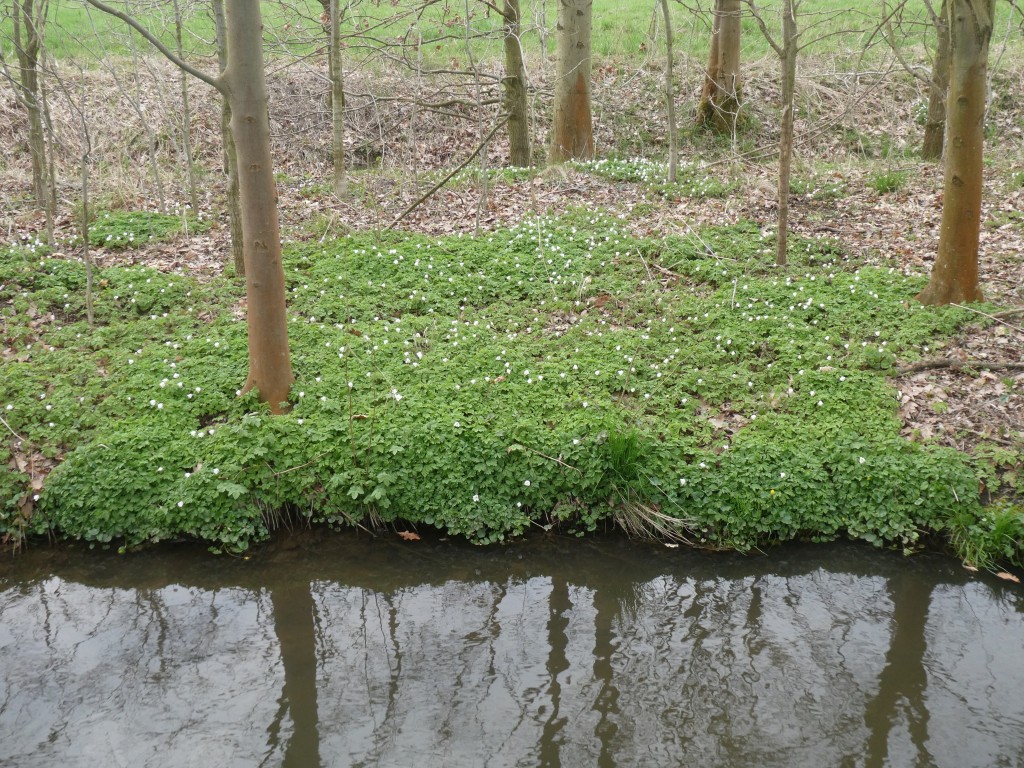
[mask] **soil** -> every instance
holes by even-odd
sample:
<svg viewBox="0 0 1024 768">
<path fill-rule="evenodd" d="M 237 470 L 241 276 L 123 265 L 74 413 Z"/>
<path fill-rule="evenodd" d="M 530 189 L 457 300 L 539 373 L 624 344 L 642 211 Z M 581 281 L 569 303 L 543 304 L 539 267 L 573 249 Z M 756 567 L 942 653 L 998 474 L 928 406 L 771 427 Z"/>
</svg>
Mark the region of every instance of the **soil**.
<svg viewBox="0 0 1024 768">
<path fill-rule="evenodd" d="M 532 214 L 601 207 L 615 213 L 638 235 L 691 234 L 705 225 L 751 220 L 771 229 L 776 217 L 777 63 L 769 61 L 744 64 L 746 122 L 736 137 L 712 137 L 690 128 L 701 87 L 699 62 L 678 65 L 677 108 L 684 136 L 682 163 L 737 185 L 725 198 L 668 197 L 642 185 L 610 181 L 568 166 L 548 168 L 536 174 L 495 174 L 486 185 L 464 177 L 441 188 L 403 218 L 400 214 L 475 149 L 492 126 L 498 106 L 476 107 L 476 99 L 498 97 L 496 80 L 474 81 L 449 77 L 426 84 L 401 72 L 348 73 L 346 81 L 350 193 L 342 200 L 331 194 L 331 126 L 321 60 L 270 66 L 271 110 L 284 237 L 322 240 L 354 230 L 402 229 L 441 235 L 507 226 Z M 942 169 L 914 156 L 924 128 L 918 123 L 926 98 L 924 85 L 895 67 L 866 73 L 838 72 L 827 62 L 800 62 L 794 174 L 809 190 L 829 182 L 835 192 L 792 194 L 789 213 L 792 232 L 838 239 L 851 263 L 882 264 L 925 275 L 934 259 L 942 207 Z M 1003 63 L 992 79 L 980 261 L 984 297 L 1006 309 L 978 315 L 979 322 L 934 352 L 937 359 L 968 364 L 907 371 L 896 375 L 905 435 L 974 452 L 981 443 L 1024 452 L 1024 149 L 1024 74 Z M 82 148 L 80 108 L 90 122 L 90 193 L 100 207 L 179 210 L 189 200 L 180 159 L 181 100 L 177 72 L 161 59 L 148 59 L 139 75 L 116 62 L 99 71 L 61 70 L 61 87 L 50 95 L 50 110 L 59 142 L 58 252 L 75 229 Z M 231 261 L 221 171 L 220 104 L 212 90 L 193 82 L 191 129 L 201 176 L 200 207 L 217 222 L 209 233 L 127 251 L 95 251 L 98 264 L 143 263 L 165 270 L 214 275 Z M 640 63 L 602 65 L 594 74 L 595 137 L 598 155 L 664 158 L 667 148 L 660 63 L 650 59 Z M 25 140 L 27 121 L 7 82 L 0 84 L 0 137 L 8 150 L 0 160 L 0 224 L 8 242 L 45 240 L 44 220 L 31 201 L 31 176 Z M 553 61 L 533 62 L 533 131 L 538 154 L 543 154 Z M 509 156 L 501 130 L 470 167 L 502 168 Z M 148 147 L 153 146 L 167 198 L 162 203 L 155 194 Z M 875 191 L 885 173 L 903 179 L 892 192 Z M 453 102 L 441 108 L 422 105 Z"/>
</svg>

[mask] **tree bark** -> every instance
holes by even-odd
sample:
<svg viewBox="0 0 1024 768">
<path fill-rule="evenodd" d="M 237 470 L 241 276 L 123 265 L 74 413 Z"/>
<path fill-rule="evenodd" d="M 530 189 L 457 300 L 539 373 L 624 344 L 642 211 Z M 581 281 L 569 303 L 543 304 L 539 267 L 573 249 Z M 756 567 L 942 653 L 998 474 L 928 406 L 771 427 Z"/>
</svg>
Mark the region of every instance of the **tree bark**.
<svg viewBox="0 0 1024 768">
<path fill-rule="evenodd" d="M 329 34 L 329 74 L 331 85 L 332 144 L 334 171 L 333 182 L 334 192 L 339 198 L 347 193 L 347 178 L 345 172 L 345 148 L 344 144 L 345 128 L 344 110 L 345 106 L 343 62 L 341 52 L 341 23 L 345 10 L 339 7 L 341 0 L 329 0 L 328 14 L 330 27 Z"/>
<path fill-rule="evenodd" d="M 285 286 L 279 225 L 276 184 L 273 173 L 267 91 L 262 50 L 262 23 L 259 0 L 226 0 L 225 26 L 228 60 L 219 77 L 213 77 L 181 59 L 136 20 L 101 0 L 86 0 L 89 4 L 123 21 L 137 31 L 173 63 L 218 90 L 229 102 L 238 169 L 246 270 L 249 373 L 242 391 L 256 390 L 274 414 L 288 409 L 287 399 L 293 379 L 289 353 Z"/>
<path fill-rule="evenodd" d="M 557 18 L 557 59 L 554 110 L 549 160 L 553 163 L 560 163 L 570 159 L 592 159 L 595 153 L 592 126 L 591 103 L 591 44 L 592 0 L 560 0 Z"/>
<path fill-rule="evenodd" d="M 946 150 L 944 198 L 937 257 L 927 287 L 916 297 L 924 304 L 935 305 L 981 301 L 982 294 L 978 284 L 978 254 L 982 196 L 984 124 L 986 101 L 988 49 L 993 27 L 994 0 L 949 0 L 951 64 L 947 132 L 949 140 Z"/>
<path fill-rule="evenodd" d="M 237 277 L 245 277 L 244 244 L 240 204 L 237 160 L 235 147 L 230 125 L 231 111 L 228 98 L 222 94 L 221 129 L 223 153 L 223 170 L 227 177 L 226 198 L 229 226 L 231 255 Z M 222 0 L 213 0 L 212 4 L 218 45 L 218 61 L 221 72 L 227 67 L 228 57 L 225 20 Z"/>
<path fill-rule="evenodd" d="M 775 262 L 779 266 L 784 266 L 787 262 L 788 234 L 788 216 L 794 125 L 794 104 L 798 33 L 793 0 L 784 0 L 782 15 L 783 39 L 781 53 L 782 75 L 782 107 L 779 154 L 777 253 Z"/>
<path fill-rule="evenodd" d="M 182 143 L 187 175 L 190 204 L 194 215 L 198 214 L 199 208 L 196 173 L 192 153 L 191 124 L 191 113 L 188 82 L 188 74 L 180 69 L 180 87 L 182 102 Z M 184 53 L 182 37 L 183 23 L 179 0 L 173 0 L 173 7 L 175 19 L 175 37 L 178 57 L 184 58 Z"/>
<path fill-rule="evenodd" d="M 520 38 L 521 30 L 519 0 L 504 0 L 505 31 L 504 42 L 505 76 L 503 80 L 505 112 L 508 116 L 508 126 L 510 149 L 510 164 L 514 167 L 527 167 L 531 165 L 531 146 L 528 114 L 527 91 L 527 82 Z"/>
<path fill-rule="evenodd" d="M 697 114 L 698 123 L 724 133 L 733 132 L 737 123 L 741 106 L 740 51 L 741 15 L 741 0 L 716 0 L 709 62 Z"/>
<path fill-rule="evenodd" d="M 14 0 L 12 7 L 13 42 L 18 63 L 18 99 L 26 110 L 29 122 L 28 140 L 32 167 L 33 194 L 37 204 L 42 210 L 47 210 L 47 171 L 46 148 L 40 93 L 38 64 L 42 37 L 42 28 L 46 18 L 47 2 L 43 0 L 36 6 L 34 0 Z"/>
<path fill-rule="evenodd" d="M 948 0 L 941 0 L 941 13 L 933 19 L 937 34 L 937 45 L 931 80 L 927 115 L 921 153 L 923 159 L 940 160 L 943 152 L 946 117 L 946 101 L 949 84 L 950 54 L 950 33 L 948 17 Z"/>
<path fill-rule="evenodd" d="M 289 355 L 285 286 L 277 205 L 277 194 L 272 163 L 267 93 L 262 48 L 262 25 L 259 0 L 226 0 L 228 64 L 221 77 L 231 108 L 231 126 L 237 158 L 246 268 L 249 374 L 242 391 L 257 390 L 261 399 L 277 414 L 284 410 L 293 378 Z"/>
<path fill-rule="evenodd" d="M 678 160 L 678 140 L 674 100 L 673 49 L 673 37 L 669 11 L 668 0 L 661 0 L 661 8 L 665 24 L 666 54 L 665 92 L 669 138 L 669 160 L 668 179 L 669 183 L 677 182 Z"/>
</svg>

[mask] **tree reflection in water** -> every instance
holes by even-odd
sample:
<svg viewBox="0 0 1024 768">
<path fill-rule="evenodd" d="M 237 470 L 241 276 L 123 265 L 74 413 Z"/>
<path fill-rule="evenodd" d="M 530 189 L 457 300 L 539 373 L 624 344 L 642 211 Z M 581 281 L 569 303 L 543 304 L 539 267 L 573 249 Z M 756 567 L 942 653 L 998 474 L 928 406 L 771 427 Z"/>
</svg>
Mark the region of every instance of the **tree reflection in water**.
<svg viewBox="0 0 1024 768">
<path fill-rule="evenodd" d="M 535 765 L 659 766 L 697 761 L 710 766 L 1011 765 L 1024 754 L 1024 671 L 1016 658 L 1024 626 L 1021 596 L 1000 585 L 970 579 L 944 559 L 903 559 L 854 547 L 781 550 L 769 558 L 715 557 L 612 542 L 572 542 L 479 550 L 441 542 L 398 547 L 362 541 L 263 557 L 258 564 L 158 552 L 106 562 L 98 558 L 24 564 L 0 586 L 0 764 L 25 766 L 121 764 L 482 766 Z"/>
</svg>

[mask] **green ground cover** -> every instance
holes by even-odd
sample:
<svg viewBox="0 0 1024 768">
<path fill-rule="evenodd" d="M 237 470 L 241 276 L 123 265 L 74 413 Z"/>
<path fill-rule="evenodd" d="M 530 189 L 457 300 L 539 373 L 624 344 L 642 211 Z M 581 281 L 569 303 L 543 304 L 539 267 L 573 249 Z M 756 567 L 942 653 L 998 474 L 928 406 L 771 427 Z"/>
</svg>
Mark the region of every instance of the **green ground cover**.
<svg viewBox="0 0 1024 768">
<path fill-rule="evenodd" d="M 34 447 L 24 453 L 63 459 L 29 504 L 26 471 L 0 455 L 0 533 L 52 532 L 105 545 L 129 546 L 185 536 L 202 538 L 218 549 L 238 551 L 265 537 L 281 514 L 336 524 L 399 521 L 433 526 L 481 542 L 499 541 L 538 525 L 583 533 L 615 521 L 631 530 L 657 531 L 707 546 L 745 549 L 797 538 L 824 540 L 844 536 L 909 548 L 938 531 L 985 557 L 1018 558 L 992 549 L 1020 539 L 1020 518 L 980 508 L 977 469 L 963 453 L 902 440 L 894 390 L 887 376 L 896 357 L 913 359 L 973 317 L 963 310 L 926 308 L 910 300 L 922 282 L 892 269 L 851 265 L 834 240 L 794 238 L 791 267 L 772 267 L 772 235 L 749 223 L 662 241 L 630 238 L 618 220 L 584 211 L 559 219 L 536 219 L 476 238 L 354 235 L 331 242 L 291 244 L 285 255 L 295 376 L 291 413 L 274 418 L 250 396 L 237 396 L 248 364 L 240 285 L 226 277 L 204 282 L 143 267 L 112 267 L 96 274 L 95 327 L 84 323 L 84 265 L 18 247 L 0 257 L 0 304 L 8 349 L 0 390 L 4 428 Z"/>
</svg>

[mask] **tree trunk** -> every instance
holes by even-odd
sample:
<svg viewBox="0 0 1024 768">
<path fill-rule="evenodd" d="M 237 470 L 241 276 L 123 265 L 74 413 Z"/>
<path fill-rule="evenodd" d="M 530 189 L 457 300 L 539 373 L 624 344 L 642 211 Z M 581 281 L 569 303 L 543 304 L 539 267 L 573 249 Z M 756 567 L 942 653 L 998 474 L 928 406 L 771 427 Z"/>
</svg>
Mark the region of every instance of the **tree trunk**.
<svg viewBox="0 0 1024 768">
<path fill-rule="evenodd" d="M 180 69 L 180 86 L 182 102 L 182 138 L 183 152 L 186 165 L 190 203 L 194 215 L 198 214 L 199 205 L 196 174 L 192 154 L 191 127 L 191 114 L 187 73 Z M 173 7 L 175 19 L 175 36 L 178 56 L 184 59 L 184 54 L 182 38 L 183 20 L 178 0 L 173 0 Z"/>
<path fill-rule="evenodd" d="M 921 154 L 924 159 L 937 160 L 942 158 L 946 118 L 946 101 L 949 84 L 950 50 L 948 11 L 948 0 L 942 0 L 940 15 L 933 18 L 937 34 L 937 45 L 929 93 L 928 108 Z"/>
<path fill-rule="evenodd" d="M 571 159 L 591 159 L 595 155 L 592 127 L 591 104 L 591 24 L 592 0 L 560 0 L 557 18 L 557 59 L 552 137 L 549 156 L 550 162 L 559 163 Z"/>
<path fill-rule="evenodd" d="M 734 130 L 738 120 L 741 102 L 740 57 L 741 0 L 716 0 L 709 62 L 697 115 L 698 122 L 717 131 L 726 133 Z"/>
<path fill-rule="evenodd" d="M 268 103 L 262 48 L 262 26 L 259 0 L 226 0 L 229 62 L 221 78 L 231 106 L 231 130 L 235 140 L 244 241 L 248 312 L 249 375 L 242 391 L 255 389 L 275 414 L 283 412 L 293 380 L 288 343 L 287 318 L 276 188 L 272 165 Z"/>
<path fill-rule="evenodd" d="M 794 126 L 794 104 L 798 33 L 793 0 L 784 0 L 782 13 L 783 39 L 781 58 L 782 70 L 782 107 L 779 154 L 778 211 L 777 250 L 776 263 L 779 267 L 787 263 L 788 231 L 788 214 Z"/>
<path fill-rule="evenodd" d="M 25 108 L 29 122 L 29 134 L 28 139 L 32 168 L 33 194 L 37 204 L 42 210 L 47 210 L 47 171 L 46 146 L 40 97 L 38 61 L 42 35 L 42 28 L 46 18 L 47 2 L 43 0 L 36 7 L 34 0 L 14 0 L 12 10 L 13 41 L 18 63 L 18 99 Z"/>
<path fill-rule="evenodd" d="M 101 0 L 86 0 L 89 4 L 122 20 L 137 31 L 173 63 L 220 91 L 229 102 L 237 162 L 246 272 L 249 373 L 242 392 L 255 390 L 273 413 L 281 413 L 288 409 L 287 399 L 293 379 L 289 353 L 285 285 L 279 224 L 276 184 L 273 173 L 267 91 L 262 50 L 262 24 L 259 0 L 227 0 L 224 29 L 228 55 L 227 64 L 216 79 L 178 58 L 156 37 L 131 17 Z"/>
<path fill-rule="evenodd" d="M 343 62 L 341 52 L 341 23 L 345 10 L 340 8 L 340 0 L 329 0 L 328 16 L 330 25 L 328 54 L 329 58 L 329 74 L 331 85 L 332 144 L 334 171 L 333 183 L 335 195 L 343 197 L 347 191 L 347 178 L 345 172 L 345 148 L 344 144 L 345 128 L 344 111 L 345 107 Z"/>
<path fill-rule="evenodd" d="M 244 242 L 239 194 L 238 171 L 235 147 L 230 125 L 231 115 L 229 100 L 222 95 L 221 128 L 223 155 L 223 170 L 227 177 L 226 198 L 229 221 L 230 245 L 236 276 L 245 277 Z M 225 20 L 222 0 L 212 0 L 218 46 L 218 59 L 220 70 L 224 71 L 227 65 L 228 57 Z"/>
<path fill-rule="evenodd" d="M 982 295 L 978 283 L 978 253 L 982 195 L 984 122 L 986 103 L 988 49 L 993 27 L 994 0 L 950 0 L 951 62 L 947 132 L 950 139 L 946 148 L 944 199 L 937 258 L 927 287 L 916 297 L 924 304 L 942 304 L 981 301 Z"/>
<path fill-rule="evenodd" d="M 520 37 L 521 32 L 519 0 L 504 0 L 505 31 L 504 42 L 505 76 L 503 81 L 505 111 L 508 115 L 508 123 L 510 150 L 510 164 L 514 167 L 528 167 L 531 163 L 531 148 L 527 96 L 527 82 Z"/>
<path fill-rule="evenodd" d="M 661 7 L 664 18 L 666 41 L 666 61 L 665 90 L 669 139 L 669 159 L 668 182 L 673 183 L 677 182 L 678 159 L 678 141 L 674 99 L 673 66 L 673 38 L 670 19 L 668 0 L 661 0 Z"/>
</svg>

